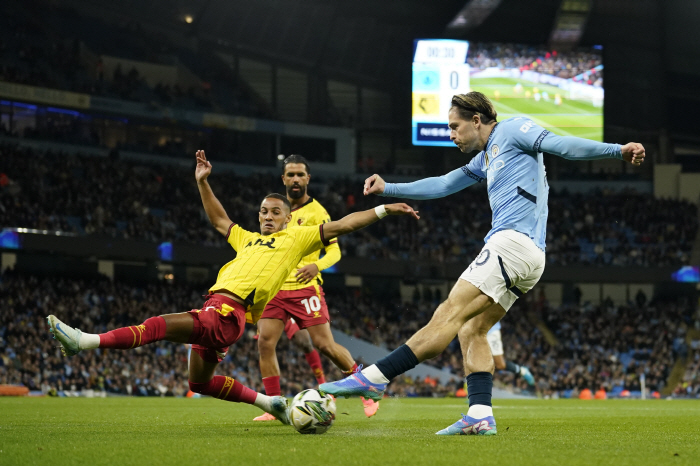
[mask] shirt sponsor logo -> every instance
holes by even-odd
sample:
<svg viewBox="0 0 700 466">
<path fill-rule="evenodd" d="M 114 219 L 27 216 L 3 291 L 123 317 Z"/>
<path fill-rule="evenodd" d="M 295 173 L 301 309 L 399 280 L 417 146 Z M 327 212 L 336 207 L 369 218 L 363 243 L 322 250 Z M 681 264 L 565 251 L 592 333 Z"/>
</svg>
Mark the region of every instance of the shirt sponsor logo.
<svg viewBox="0 0 700 466">
<path fill-rule="evenodd" d="M 255 246 L 258 245 L 262 246 L 266 246 L 271 249 L 276 249 L 273 245 L 275 241 L 275 237 L 266 242 L 259 238 L 253 243 L 252 241 L 248 243 L 245 247 Z"/>
</svg>

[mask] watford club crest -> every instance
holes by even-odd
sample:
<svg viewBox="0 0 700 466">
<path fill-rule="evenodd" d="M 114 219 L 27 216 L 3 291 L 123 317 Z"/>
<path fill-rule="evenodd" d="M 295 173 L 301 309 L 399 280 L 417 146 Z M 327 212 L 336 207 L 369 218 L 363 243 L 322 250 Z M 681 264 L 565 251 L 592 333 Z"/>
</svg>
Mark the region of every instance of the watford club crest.
<svg viewBox="0 0 700 466">
<path fill-rule="evenodd" d="M 300 218 L 297 220 L 297 224 L 300 226 L 302 225 L 305 219 L 304 218 Z"/>
</svg>

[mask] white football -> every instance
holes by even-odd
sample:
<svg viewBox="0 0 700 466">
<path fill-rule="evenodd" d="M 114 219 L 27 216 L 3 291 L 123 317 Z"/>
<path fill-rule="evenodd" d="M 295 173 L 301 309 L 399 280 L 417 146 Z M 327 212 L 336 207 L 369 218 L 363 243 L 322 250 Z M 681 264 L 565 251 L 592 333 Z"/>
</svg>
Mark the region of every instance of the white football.
<svg viewBox="0 0 700 466">
<path fill-rule="evenodd" d="M 291 402 L 290 419 L 292 425 L 300 434 L 321 434 L 326 432 L 332 425 L 335 419 L 336 407 L 334 400 L 329 395 L 322 395 L 318 390 L 312 389 L 307 389 L 297 394 Z"/>
</svg>

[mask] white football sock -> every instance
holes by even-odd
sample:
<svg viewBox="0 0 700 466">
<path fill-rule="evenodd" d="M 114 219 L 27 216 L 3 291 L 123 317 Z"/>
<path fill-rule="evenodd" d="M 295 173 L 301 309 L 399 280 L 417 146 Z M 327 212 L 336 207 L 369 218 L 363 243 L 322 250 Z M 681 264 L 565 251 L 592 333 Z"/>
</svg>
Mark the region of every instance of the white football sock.
<svg viewBox="0 0 700 466">
<path fill-rule="evenodd" d="M 390 382 L 384 375 L 377 367 L 378 366 L 374 365 L 374 364 L 362 370 L 361 373 L 371 382 L 377 384 L 387 384 Z"/>
<path fill-rule="evenodd" d="M 492 406 L 480 405 L 476 404 L 471 406 L 470 405 L 467 415 L 475 419 L 482 419 L 489 416 L 493 416 Z"/>
<path fill-rule="evenodd" d="M 270 413 L 271 409 L 271 397 L 257 392 L 256 398 L 253 404 L 264 411 Z"/>
<path fill-rule="evenodd" d="M 100 336 L 97 334 L 91 334 L 83 332 L 80 337 L 78 344 L 81 350 L 86 349 L 94 349 L 99 347 L 100 341 Z"/>
</svg>

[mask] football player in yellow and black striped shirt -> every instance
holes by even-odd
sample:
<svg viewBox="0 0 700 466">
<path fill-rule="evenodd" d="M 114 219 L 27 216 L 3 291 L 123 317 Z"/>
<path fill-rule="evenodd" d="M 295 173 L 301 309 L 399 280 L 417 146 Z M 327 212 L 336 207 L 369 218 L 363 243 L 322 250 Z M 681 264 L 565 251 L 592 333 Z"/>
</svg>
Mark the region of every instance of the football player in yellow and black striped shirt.
<svg viewBox="0 0 700 466">
<path fill-rule="evenodd" d="M 271 193 L 262 201 L 259 214 L 260 233 L 246 231 L 231 221 L 207 182 L 212 168 L 203 151 L 198 151 L 195 176 L 205 210 L 210 221 L 236 251 L 237 257 L 222 267 L 206 301 L 201 309 L 149 318 L 141 325 L 120 328 L 101 334 L 89 334 L 70 327 L 52 315 L 48 316 L 50 331 L 60 343 L 64 354 L 71 356 L 82 350 L 100 348 L 130 349 L 160 340 L 192 344 L 189 366 L 189 384 L 192 391 L 225 400 L 252 404 L 273 415 L 285 424 L 289 424 L 286 398 L 278 396 L 267 396 L 256 392 L 230 377 L 214 376 L 215 369 L 230 346 L 238 340 L 243 333 L 246 320 L 253 323 L 257 322 L 266 304 L 277 293 L 287 277 L 303 257 L 323 247 L 336 237 L 366 227 L 386 215 L 419 215 L 406 204 L 379 205 L 376 209 L 351 214 L 338 221 L 315 226 L 286 228 L 291 219 L 291 205 L 285 196 Z"/>
<path fill-rule="evenodd" d="M 349 351 L 334 340 L 330 327 L 330 318 L 323 290 L 321 271 L 340 261 L 341 252 L 336 240 L 325 247 L 325 254 L 322 258 L 320 249 L 303 258 L 287 278 L 281 289 L 265 308 L 258 324 L 258 346 L 260 357 L 260 368 L 266 395 L 281 395 L 280 370 L 276 353 L 276 347 L 283 331 L 304 351 L 306 360 L 310 365 L 319 384 L 326 382 L 317 348 L 348 376 L 357 366 Z M 292 217 L 290 225 L 297 226 L 318 225 L 332 221 L 326 209 L 307 192 L 311 177 L 309 163 L 302 155 L 291 155 L 283 161 L 282 180 L 285 186 L 287 198 L 292 206 Z M 362 399 L 365 413 L 369 418 L 377 412 L 378 403 L 369 399 Z M 273 416 L 264 414 L 253 419 L 259 421 L 275 420 Z"/>
</svg>

